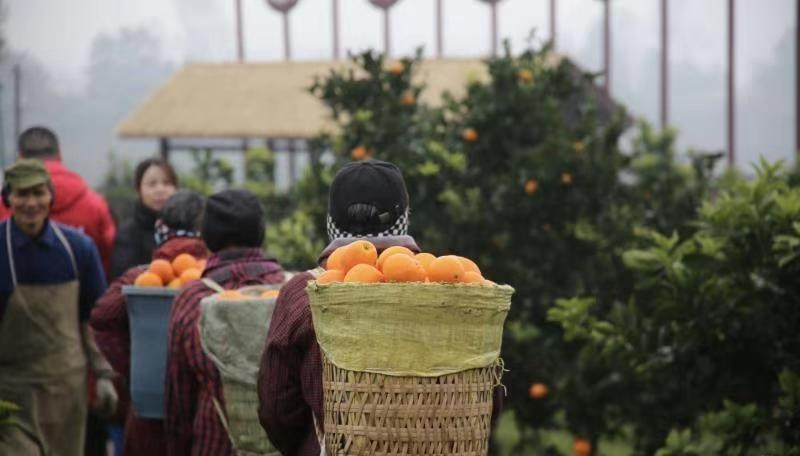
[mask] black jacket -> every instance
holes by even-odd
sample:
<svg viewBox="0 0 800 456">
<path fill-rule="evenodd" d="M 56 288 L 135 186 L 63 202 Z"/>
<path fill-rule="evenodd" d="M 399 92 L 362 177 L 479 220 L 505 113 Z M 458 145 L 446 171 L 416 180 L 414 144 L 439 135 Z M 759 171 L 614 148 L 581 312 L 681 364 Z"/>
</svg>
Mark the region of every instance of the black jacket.
<svg viewBox="0 0 800 456">
<path fill-rule="evenodd" d="M 117 278 L 131 267 L 143 264 L 150 263 L 152 253 L 155 249 L 155 222 L 158 216 L 157 212 L 145 206 L 137 199 L 132 217 L 121 224 L 116 234 L 112 258 L 111 275 L 112 279 Z"/>
</svg>

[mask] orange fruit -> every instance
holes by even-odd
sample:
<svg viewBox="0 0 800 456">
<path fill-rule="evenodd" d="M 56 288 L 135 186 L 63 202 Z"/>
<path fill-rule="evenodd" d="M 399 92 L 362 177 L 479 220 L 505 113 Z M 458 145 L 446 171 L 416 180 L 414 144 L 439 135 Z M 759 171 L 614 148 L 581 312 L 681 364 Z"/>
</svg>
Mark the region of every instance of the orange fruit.
<svg viewBox="0 0 800 456">
<path fill-rule="evenodd" d="M 221 292 L 217 293 L 217 297 L 221 299 L 244 299 L 247 297 L 237 290 L 224 290 Z"/>
<path fill-rule="evenodd" d="M 402 75 L 405 70 L 405 65 L 401 62 L 397 62 L 395 63 L 389 67 L 388 71 L 393 74 L 396 75 Z"/>
<path fill-rule="evenodd" d="M 182 253 L 175 257 L 172 261 L 172 266 L 175 275 L 180 277 L 187 269 L 193 268 L 197 268 L 197 260 L 191 255 L 186 253 Z"/>
<path fill-rule="evenodd" d="M 365 158 L 368 154 L 367 148 L 363 146 L 357 146 L 351 150 L 351 158 L 355 160 L 361 160 Z"/>
<path fill-rule="evenodd" d="M 202 275 L 202 273 L 199 269 L 195 268 L 188 268 L 180 275 L 180 279 L 184 284 L 200 279 Z"/>
<path fill-rule="evenodd" d="M 575 438 L 573 445 L 573 452 L 574 456 L 590 456 L 592 452 L 592 447 L 591 443 L 587 440 L 583 438 Z"/>
<path fill-rule="evenodd" d="M 205 259 L 199 259 L 201 260 L 197 260 L 197 268 L 204 272 L 205 269 L 207 264 L 207 260 Z"/>
<path fill-rule="evenodd" d="M 573 180 L 573 178 L 571 174 L 566 172 L 561 174 L 561 182 L 567 185 L 571 184 Z"/>
<path fill-rule="evenodd" d="M 163 284 L 168 284 L 175 278 L 172 267 L 169 261 L 162 259 L 156 259 L 151 262 L 149 267 L 149 271 L 159 276 Z"/>
<path fill-rule="evenodd" d="M 518 71 L 517 75 L 519 79 L 523 82 L 529 82 L 533 81 L 533 74 L 530 70 L 526 69 L 522 69 Z"/>
<path fill-rule="evenodd" d="M 343 266 L 343 270 L 349 271 L 353 266 L 360 264 L 375 265 L 378 257 L 376 247 L 368 241 L 362 240 L 358 240 L 346 246 L 342 256 L 341 262 Z"/>
<path fill-rule="evenodd" d="M 346 246 L 335 249 L 328 257 L 326 264 L 326 269 L 328 270 L 337 269 L 346 272 L 346 271 L 342 262 L 342 257 L 345 251 Z"/>
<path fill-rule="evenodd" d="M 263 291 L 260 295 L 261 298 L 277 298 L 279 294 L 279 290 L 265 290 L 267 291 Z"/>
<path fill-rule="evenodd" d="M 465 141 L 469 142 L 473 142 L 477 141 L 478 137 L 478 135 L 477 131 L 473 128 L 465 128 L 462 133 L 462 137 Z"/>
<path fill-rule="evenodd" d="M 376 266 L 379 270 L 383 270 L 383 265 L 387 258 L 393 255 L 400 254 L 408 256 L 414 258 L 414 253 L 406 247 L 398 246 L 393 246 L 388 248 L 381 252 L 377 259 Z"/>
<path fill-rule="evenodd" d="M 449 255 L 436 258 L 436 259 L 431 262 L 427 270 L 429 279 L 433 282 L 461 282 L 465 273 L 462 263 L 456 256 Z"/>
<path fill-rule="evenodd" d="M 462 264 L 464 268 L 465 272 L 470 271 L 477 273 L 478 275 L 482 275 L 482 274 L 476 263 L 466 257 L 456 256 Z"/>
<path fill-rule="evenodd" d="M 424 269 L 413 256 L 397 253 L 399 254 L 392 255 L 385 259 L 382 270 L 386 281 L 403 282 L 413 282 L 424 281 L 425 273 Z"/>
<path fill-rule="evenodd" d="M 484 283 L 484 279 L 480 274 L 476 273 L 473 271 L 466 271 L 462 280 L 462 282 L 467 283 Z"/>
<path fill-rule="evenodd" d="M 183 283 L 181 279 L 179 278 L 174 278 L 167 286 L 168 288 L 172 288 L 177 289 L 182 287 Z"/>
<path fill-rule="evenodd" d="M 411 90 L 407 90 L 403 92 L 402 96 L 401 101 L 404 106 L 409 106 L 414 105 L 416 100 L 414 95 L 412 91 Z"/>
<path fill-rule="evenodd" d="M 145 271 L 138 276 L 135 280 L 134 285 L 142 287 L 162 287 L 164 284 L 160 276 L 154 273 L 149 271 Z"/>
<path fill-rule="evenodd" d="M 350 282 L 373 283 L 382 282 L 384 278 L 383 274 L 378 269 L 371 265 L 367 264 L 357 264 L 347 272 L 344 278 L 344 282 Z"/>
<path fill-rule="evenodd" d="M 326 271 L 317 278 L 317 283 L 322 284 L 334 282 L 342 282 L 345 277 L 345 271 L 338 269 L 331 269 Z"/>
<path fill-rule="evenodd" d="M 531 195 L 537 192 L 538 188 L 538 182 L 535 180 L 529 180 L 525 182 L 524 189 L 525 193 Z"/>
<path fill-rule="evenodd" d="M 541 400 L 548 396 L 549 389 L 546 384 L 541 383 L 533 383 L 529 389 L 529 395 L 532 399 L 537 400 Z"/>
<path fill-rule="evenodd" d="M 427 272 L 427 270 L 431 262 L 436 259 L 436 256 L 426 252 L 416 254 L 415 257 L 423 267 Z"/>
</svg>

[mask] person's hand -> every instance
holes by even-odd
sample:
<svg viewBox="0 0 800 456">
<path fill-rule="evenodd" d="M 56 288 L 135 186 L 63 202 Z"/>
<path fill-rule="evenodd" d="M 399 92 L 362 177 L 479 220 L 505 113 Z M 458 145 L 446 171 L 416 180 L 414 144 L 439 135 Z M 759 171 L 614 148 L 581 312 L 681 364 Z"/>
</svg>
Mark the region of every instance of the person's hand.
<svg viewBox="0 0 800 456">
<path fill-rule="evenodd" d="M 98 378 L 96 382 L 96 413 L 103 418 L 110 418 L 115 414 L 118 403 L 118 396 L 111 378 Z"/>
</svg>

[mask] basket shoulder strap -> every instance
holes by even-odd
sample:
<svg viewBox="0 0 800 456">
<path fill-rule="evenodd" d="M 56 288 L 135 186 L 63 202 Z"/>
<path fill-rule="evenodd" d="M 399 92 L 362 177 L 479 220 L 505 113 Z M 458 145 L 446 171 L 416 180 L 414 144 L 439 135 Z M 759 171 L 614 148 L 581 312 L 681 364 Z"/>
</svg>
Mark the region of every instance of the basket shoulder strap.
<svg viewBox="0 0 800 456">
<path fill-rule="evenodd" d="M 224 291 L 223 287 L 213 280 L 209 278 L 205 278 L 201 279 L 201 281 L 205 286 L 209 288 L 218 293 Z"/>
<path fill-rule="evenodd" d="M 326 271 L 325 269 L 321 267 L 310 269 L 306 271 L 311 274 L 314 279 L 317 279 L 320 275 Z"/>
<path fill-rule="evenodd" d="M 227 418 L 222 406 L 219 401 L 216 397 L 212 397 L 212 400 L 220 420 L 228 436 L 232 443 L 234 443 L 233 437 L 230 431 Z"/>
</svg>

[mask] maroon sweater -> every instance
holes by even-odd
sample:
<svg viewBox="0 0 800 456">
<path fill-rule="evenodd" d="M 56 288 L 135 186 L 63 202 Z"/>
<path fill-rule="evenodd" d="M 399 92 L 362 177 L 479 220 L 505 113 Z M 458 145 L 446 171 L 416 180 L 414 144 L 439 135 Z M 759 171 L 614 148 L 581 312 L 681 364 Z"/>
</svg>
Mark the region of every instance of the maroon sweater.
<svg viewBox="0 0 800 456">
<path fill-rule="evenodd" d="M 118 410 L 125 424 L 124 441 L 124 454 L 132 456 L 158 456 L 166 454 L 166 442 L 164 438 L 164 420 L 139 418 L 131 407 L 128 389 L 130 378 L 130 335 L 126 301 L 122 293 L 122 286 L 132 285 L 138 275 L 146 270 L 147 265 L 132 267 L 113 282 L 104 294 L 96 303 L 91 314 L 90 324 L 98 347 L 120 377 L 115 382 L 120 398 Z M 198 258 L 207 258 L 210 254 L 203 240 L 192 238 L 173 238 L 161 245 L 153 254 L 153 259 L 162 259 L 171 260 L 181 253 L 188 253 Z"/>
<path fill-rule="evenodd" d="M 323 429 L 322 360 L 313 325 L 309 299 L 305 289 L 312 275 L 307 272 L 295 276 L 281 289 L 272 318 L 258 378 L 259 407 L 259 419 L 273 444 L 284 456 L 319 456 L 320 450 L 313 420 Z M 380 251 L 394 245 L 402 245 L 417 253 L 419 249 L 411 236 L 370 238 Z M 353 241 L 355 239 L 338 239 L 328 246 L 319 258 L 319 263 L 324 265 L 329 254 L 336 248 Z M 502 389 L 496 388 L 492 420 L 498 418 L 502 403 Z"/>
<path fill-rule="evenodd" d="M 201 282 L 197 281 L 182 289 L 173 304 L 170 317 L 166 389 L 165 394 L 166 407 L 165 428 L 167 440 L 167 455 L 217 456 L 234 455 L 232 445 L 220 419 L 214 403 L 215 398 L 224 409 L 221 378 L 217 368 L 203 350 L 197 325 L 200 315 L 200 301 L 214 292 Z M 235 289 L 250 285 L 283 283 L 285 273 L 275 260 L 267 257 L 257 248 L 242 249 L 232 248 L 219 252 L 210 258 L 202 277 L 213 280 L 226 289 Z"/>
</svg>

